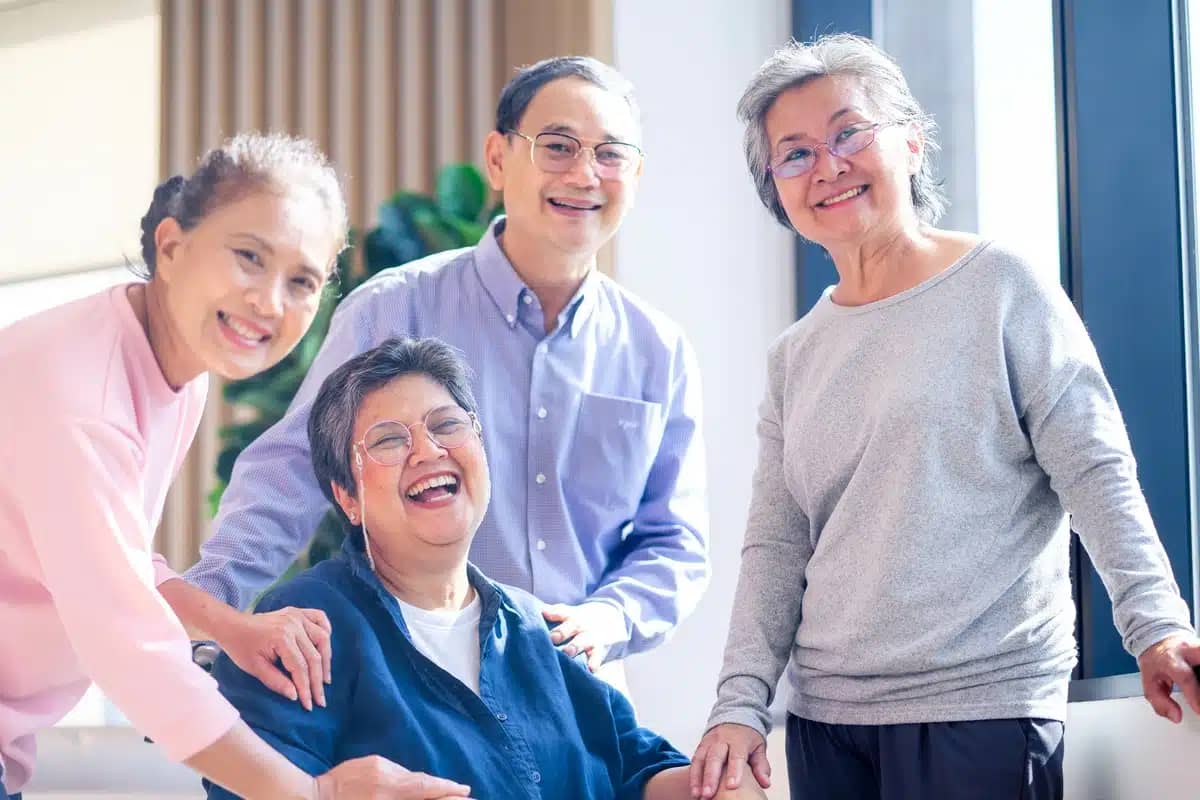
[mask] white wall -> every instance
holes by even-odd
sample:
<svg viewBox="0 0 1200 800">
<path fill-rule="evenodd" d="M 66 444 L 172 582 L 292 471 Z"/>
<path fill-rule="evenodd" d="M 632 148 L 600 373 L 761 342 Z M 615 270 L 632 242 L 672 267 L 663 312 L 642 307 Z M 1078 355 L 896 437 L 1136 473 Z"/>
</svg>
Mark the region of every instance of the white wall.
<svg viewBox="0 0 1200 800">
<path fill-rule="evenodd" d="M 1174 698 L 1185 707 L 1183 720 L 1178 727 L 1158 717 L 1142 697 L 1070 704 L 1066 726 L 1065 777 L 1065 800 L 1194 800 L 1200 796 L 1200 777 L 1196 757 L 1200 750 L 1200 719 L 1188 710 L 1182 697 L 1177 693 Z"/>
<path fill-rule="evenodd" d="M 47 0 L 0 6 L 0 283 L 120 263 L 138 255 L 138 224 L 159 178 L 160 16 L 156 0 Z"/>
<path fill-rule="evenodd" d="M 765 380 L 765 352 L 769 343 L 794 319 L 791 236 L 770 218 L 756 197 L 741 154 L 741 130 L 734 109 L 747 80 L 764 59 L 790 37 L 789 3 L 784 0 L 745 0 L 735 6 L 723 0 L 617 0 L 615 7 L 615 64 L 634 82 L 643 110 L 647 162 L 638 204 L 621 229 L 616 250 L 616 276 L 626 286 L 658 306 L 683 326 L 698 354 L 705 393 L 704 433 L 708 450 L 713 581 L 700 606 L 667 645 L 629 662 L 631 692 L 643 720 L 687 753 L 696 745 L 713 699 L 736 580 L 756 449 L 754 434 L 758 404 Z"/>
</svg>

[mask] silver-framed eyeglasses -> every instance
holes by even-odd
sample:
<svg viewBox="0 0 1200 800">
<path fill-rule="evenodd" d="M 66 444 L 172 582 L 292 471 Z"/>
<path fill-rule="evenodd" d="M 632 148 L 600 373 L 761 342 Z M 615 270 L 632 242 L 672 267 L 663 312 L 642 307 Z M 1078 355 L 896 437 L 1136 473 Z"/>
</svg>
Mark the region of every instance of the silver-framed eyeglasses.
<svg viewBox="0 0 1200 800">
<path fill-rule="evenodd" d="M 355 444 L 362 449 L 372 461 L 382 466 L 395 466 L 404 462 L 412 450 L 416 428 L 423 427 L 429 440 L 435 445 L 444 449 L 454 449 L 465 445 L 472 434 L 479 434 L 482 429 L 475 414 L 454 406 L 433 409 L 427 413 L 423 421 L 410 426 L 396 420 L 384 420 L 373 424 Z"/>
<path fill-rule="evenodd" d="M 860 152 L 874 143 L 877 131 L 881 128 L 901 123 L 897 121 L 879 123 L 873 122 L 861 122 L 850 125 L 837 131 L 825 142 L 813 145 L 805 144 L 789 145 L 784 152 L 771 161 L 768 166 L 768 172 L 778 179 L 787 179 L 801 176 L 812 170 L 816 163 L 818 150 L 824 148 L 838 158 L 845 158 Z"/>
<path fill-rule="evenodd" d="M 588 152 L 598 177 L 610 180 L 626 177 L 636 169 L 645 155 L 638 146 L 629 143 L 616 141 L 599 142 L 589 147 L 576 137 L 563 133 L 543 132 L 531 137 L 511 128 L 507 133 L 515 135 L 529 142 L 531 163 L 547 173 L 563 173 L 572 170 L 581 153 Z"/>
</svg>

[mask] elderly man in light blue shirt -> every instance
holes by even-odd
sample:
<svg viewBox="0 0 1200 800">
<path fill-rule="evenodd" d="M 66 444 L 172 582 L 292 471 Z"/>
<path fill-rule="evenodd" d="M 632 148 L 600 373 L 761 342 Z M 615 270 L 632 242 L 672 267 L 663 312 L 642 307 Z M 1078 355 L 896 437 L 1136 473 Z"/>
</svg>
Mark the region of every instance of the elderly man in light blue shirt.
<svg viewBox="0 0 1200 800">
<path fill-rule="evenodd" d="M 545 612 L 565 650 L 586 652 L 590 667 L 654 647 L 694 608 L 707 582 L 709 570 L 700 384 L 694 354 L 677 325 L 596 270 L 596 251 L 613 236 L 632 200 L 643 167 L 636 108 L 628 83 L 612 69 L 590 58 L 557 58 L 524 69 L 505 87 L 485 150 L 487 178 L 503 195 L 507 216 L 496 220 L 477 247 L 439 254 L 383 272 L 353 292 L 339 307 L 324 346 L 286 416 L 241 454 L 221 504 L 214 537 L 203 546 L 201 560 L 184 577 L 195 586 L 239 609 L 282 573 L 308 541 L 328 506 L 310 468 L 306 425 L 310 406 L 323 379 L 345 360 L 395 335 L 439 337 L 463 351 L 475 371 L 474 384 L 494 486 L 489 510 L 470 551 L 470 560 L 491 578 L 527 590 L 551 605 Z M 321 660 L 302 634 L 290 642 L 268 642 L 263 635 L 240 648 L 243 661 L 281 658 L 294 673 L 298 648 L 318 673 Z M 163 592 L 185 621 L 204 628 L 195 597 Z M 225 645 L 236 662 L 240 647 Z"/>
</svg>

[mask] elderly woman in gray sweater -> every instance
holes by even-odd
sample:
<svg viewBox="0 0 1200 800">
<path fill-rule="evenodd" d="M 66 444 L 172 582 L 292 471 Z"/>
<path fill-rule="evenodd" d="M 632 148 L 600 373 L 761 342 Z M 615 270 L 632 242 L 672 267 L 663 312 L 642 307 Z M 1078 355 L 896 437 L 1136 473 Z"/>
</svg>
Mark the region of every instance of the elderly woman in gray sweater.
<svg viewBox="0 0 1200 800">
<path fill-rule="evenodd" d="M 1199 713 L 1200 694 L 1189 664 L 1200 662 L 1200 647 L 1144 500 L 1121 415 L 1084 326 L 1063 290 L 1002 244 L 934 227 L 943 205 L 929 162 L 933 129 L 894 62 L 868 40 L 841 34 L 782 48 L 758 70 L 740 102 L 748 163 L 763 202 L 781 222 L 829 251 L 839 281 L 772 346 L 758 430 L 760 452 L 732 621 L 716 704 L 691 768 L 694 797 L 739 784 L 746 766 L 762 786 L 770 782 L 764 742 L 774 688 L 786 665 L 790 695 L 786 752 L 793 798 L 1053 798 L 1062 796 L 1062 745 L 1068 681 L 1077 657 L 1068 558 L 1069 515 L 1114 601 L 1115 620 L 1128 651 L 1139 659 L 1147 698 L 1158 713 L 1178 723 L 1182 711 L 1169 695 L 1176 683 Z"/>
</svg>

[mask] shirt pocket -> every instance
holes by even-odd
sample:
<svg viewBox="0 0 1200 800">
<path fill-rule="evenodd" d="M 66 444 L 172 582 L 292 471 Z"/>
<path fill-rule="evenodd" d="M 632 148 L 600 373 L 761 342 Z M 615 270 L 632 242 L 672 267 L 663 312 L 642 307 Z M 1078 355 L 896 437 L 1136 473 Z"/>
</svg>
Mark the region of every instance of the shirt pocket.
<svg viewBox="0 0 1200 800">
<path fill-rule="evenodd" d="M 607 516 L 614 513 L 626 520 L 632 517 L 640 502 L 650 470 L 660 446 L 665 423 L 663 404 L 599 394 L 584 393 L 581 397 L 579 411 L 564 483 L 567 493 L 581 503 L 602 505 Z"/>
</svg>

